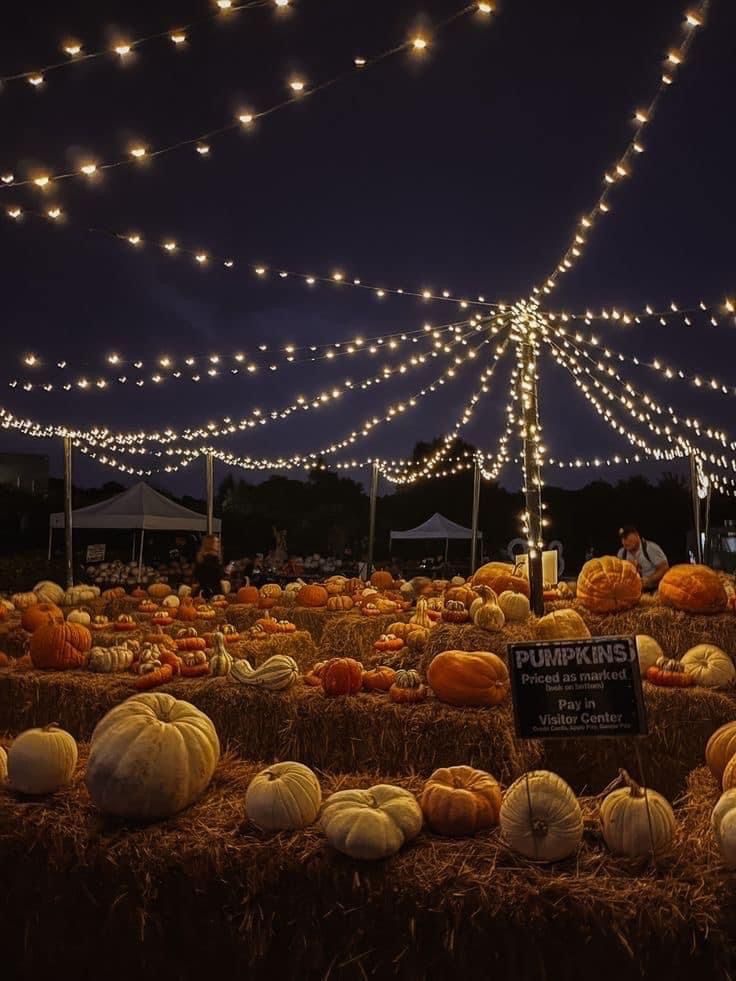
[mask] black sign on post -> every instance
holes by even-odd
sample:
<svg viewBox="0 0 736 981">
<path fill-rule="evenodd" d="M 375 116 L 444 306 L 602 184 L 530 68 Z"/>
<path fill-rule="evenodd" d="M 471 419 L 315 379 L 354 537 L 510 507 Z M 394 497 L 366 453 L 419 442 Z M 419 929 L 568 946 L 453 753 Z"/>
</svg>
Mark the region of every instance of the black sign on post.
<svg viewBox="0 0 736 981">
<path fill-rule="evenodd" d="M 517 736 L 523 739 L 647 735 L 647 727 L 635 637 L 611 636 L 577 640 L 541 641 L 509 645 L 509 668 Z"/>
</svg>

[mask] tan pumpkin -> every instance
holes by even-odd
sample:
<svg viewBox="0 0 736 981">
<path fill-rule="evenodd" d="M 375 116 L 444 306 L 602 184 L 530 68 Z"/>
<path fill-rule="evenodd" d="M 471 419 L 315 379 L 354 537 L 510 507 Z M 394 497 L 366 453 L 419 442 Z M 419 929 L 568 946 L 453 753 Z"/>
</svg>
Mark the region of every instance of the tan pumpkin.
<svg viewBox="0 0 736 981">
<path fill-rule="evenodd" d="M 582 814 L 578 801 L 568 784 L 556 774 L 546 771 L 532 771 L 518 778 L 506 791 L 500 811 L 500 825 L 503 838 L 512 849 L 525 857 L 536 861 L 553 862 L 567 858 L 577 850 L 582 839 L 583 825 Z"/>
<path fill-rule="evenodd" d="M 644 677 L 648 669 L 655 666 L 660 658 L 664 658 L 664 653 L 658 642 L 652 637 L 648 635 L 636 635 L 636 643 L 641 677 Z"/>
<path fill-rule="evenodd" d="M 330 595 L 327 601 L 327 610 L 334 611 L 345 612 L 353 609 L 354 603 L 351 596 L 343 592 Z"/>
<path fill-rule="evenodd" d="M 362 860 L 380 860 L 397 853 L 405 843 L 415 838 L 421 830 L 423 821 L 422 812 L 413 794 L 402 788 L 381 784 L 366 790 L 344 790 L 331 794 L 324 803 L 320 819 L 320 825 L 331 846 L 352 858 Z"/>
<path fill-rule="evenodd" d="M 103 812 L 131 820 L 154 820 L 170 817 L 189 805 L 199 797 L 209 784 L 220 756 L 220 745 L 214 725 L 206 715 L 190 703 L 163 693 L 152 692 L 133 696 L 107 713 L 97 725 L 92 736 L 85 780 L 92 801 Z"/>
<path fill-rule="evenodd" d="M 42 728 L 29 729 L 19 735 L 13 742 L 7 755 L 8 783 L 12 790 L 29 795 L 41 795 L 53 793 L 71 782 L 77 762 L 78 754 L 76 740 L 68 733 L 53 723 Z"/>
<path fill-rule="evenodd" d="M 261 688 L 271 691 L 281 691 L 290 688 L 295 682 L 298 675 L 298 667 L 294 659 L 286 655 L 274 655 L 266 660 L 262 665 L 254 669 L 246 659 L 236 660 L 232 665 L 229 677 L 240 684 Z"/>
<path fill-rule="evenodd" d="M 300 762 L 288 762 L 274 763 L 255 776 L 248 787 L 245 800 L 247 815 L 254 824 L 265 830 L 273 831 L 302 829 L 314 823 L 319 814 L 322 798 L 320 783 L 313 771 Z"/>
<path fill-rule="evenodd" d="M 697 645 L 686 652 L 681 659 L 681 663 L 686 673 L 690 674 L 694 679 L 696 684 L 702 687 L 723 689 L 731 687 L 736 679 L 736 669 L 730 656 L 720 648 L 714 645 L 705 643 Z"/>
<path fill-rule="evenodd" d="M 425 820 L 430 829 L 438 834 L 450 836 L 467 836 L 490 828 L 498 824 L 502 798 L 501 788 L 495 778 L 488 773 L 468 766 L 454 766 L 436 770 L 425 784 L 420 801 Z"/>
<path fill-rule="evenodd" d="M 428 611 L 428 602 L 426 598 L 422 597 L 416 601 L 416 611 L 410 619 L 410 623 L 428 630 L 432 628 L 434 623 L 429 616 Z"/>
<path fill-rule="evenodd" d="M 721 726 L 712 734 L 707 743 L 705 751 L 706 762 L 711 772 L 720 784 L 727 764 L 736 753 L 736 721 L 730 721 Z"/>
<path fill-rule="evenodd" d="M 620 771 L 625 787 L 613 791 L 607 795 L 600 807 L 601 830 L 607 847 L 615 854 L 634 859 L 665 851 L 671 843 L 675 828 L 675 815 L 670 805 L 664 797 L 655 791 L 640 787 L 625 771 Z"/>
<path fill-rule="evenodd" d="M 171 594 L 173 591 L 168 583 L 160 582 L 151 584 L 148 588 L 148 593 L 150 597 L 156 600 L 161 600 Z"/>
<path fill-rule="evenodd" d="M 343 594 L 346 592 L 348 580 L 344 576 L 334 575 L 325 580 L 325 587 L 329 595 L 331 596 Z"/>
<path fill-rule="evenodd" d="M 276 603 L 280 600 L 283 592 L 281 586 L 276 583 L 269 583 L 263 585 L 260 589 L 259 594 L 261 599 L 271 600 Z"/>
<path fill-rule="evenodd" d="M 87 666 L 88 670 L 98 673 L 109 673 L 128 670 L 132 666 L 134 658 L 134 651 L 124 645 L 110 647 L 93 647 L 90 652 Z"/>
<path fill-rule="evenodd" d="M 588 639 L 591 635 L 589 629 L 578 612 L 572 609 L 560 609 L 547 614 L 539 619 L 536 624 L 537 639 L 546 640 Z"/>
<path fill-rule="evenodd" d="M 59 585 L 52 581 L 40 581 L 34 586 L 33 591 L 36 595 L 39 602 L 52 604 L 58 607 L 62 604 L 64 600 L 65 590 Z"/>
<path fill-rule="evenodd" d="M 736 868 L 736 789 L 730 789 L 721 795 L 711 814 L 711 826 L 725 865 L 730 869 Z"/>
<path fill-rule="evenodd" d="M 81 624 L 88 627 L 91 625 L 92 618 L 89 610 L 76 608 L 70 611 L 67 615 L 67 622 Z"/>
<path fill-rule="evenodd" d="M 11 602 L 14 608 L 21 611 L 38 603 L 39 599 L 35 592 L 19 592 L 21 593 L 16 593 L 11 596 Z"/>
<path fill-rule="evenodd" d="M 529 598 L 523 593 L 505 590 L 498 597 L 498 605 L 504 615 L 506 621 L 511 622 L 525 622 L 529 619 L 531 612 Z"/>
<path fill-rule="evenodd" d="M 642 592 L 641 579 L 635 566 L 630 562 L 615 556 L 604 556 L 590 560 L 583 565 L 577 581 L 576 596 L 580 603 L 588 609 L 597 613 L 620 612 L 638 605 Z"/>
<path fill-rule="evenodd" d="M 162 598 L 161 604 L 162 608 L 170 611 L 175 610 L 179 607 L 181 602 L 180 597 L 173 593 Z"/>
</svg>

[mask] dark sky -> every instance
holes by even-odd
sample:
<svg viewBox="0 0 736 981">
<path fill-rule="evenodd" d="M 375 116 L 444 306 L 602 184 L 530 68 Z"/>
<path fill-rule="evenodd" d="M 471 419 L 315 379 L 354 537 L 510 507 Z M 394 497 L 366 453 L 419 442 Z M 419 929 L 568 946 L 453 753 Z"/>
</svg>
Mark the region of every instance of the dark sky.
<svg viewBox="0 0 736 981">
<path fill-rule="evenodd" d="M 70 424 L 156 429 L 276 408 L 344 377 L 363 378 L 399 356 L 286 367 L 278 373 L 194 383 L 179 380 L 149 391 L 132 387 L 58 396 L 7 388 L 26 351 L 81 366 L 72 376 L 99 373 L 111 349 L 132 359 L 252 350 L 257 342 L 309 344 L 446 323 L 464 316 L 455 305 L 394 296 L 379 302 L 370 292 L 324 285 L 310 291 L 304 284 L 166 256 L 152 246 L 136 249 L 84 230 L 89 224 L 242 259 L 325 275 L 338 268 L 367 282 L 508 301 L 524 295 L 559 260 L 579 216 L 595 202 L 606 170 L 630 139 L 632 111 L 650 98 L 686 7 L 678 0 L 619 0 L 614 4 L 576 0 L 505 0 L 495 18 L 464 18 L 439 35 L 422 58 L 403 54 L 263 120 L 251 133 L 237 131 L 212 139 L 209 159 L 186 148 L 145 165 L 118 168 L 94 183 L 74 179 L 44 193 L 35 188 L 0 190 L 2 204 L 64 208 L 66 224 L 0 219 L 3 373 L 0 403 L 20 415 Z M 146 44 L 122 66 L 116 55 L 53 72 L 39 90 L 16 80 L 1 91 L 0 170 L 23 175 L 65 169 L 83 157 L 117 159 L 133 138 L 159 147 L 229 123 L 243 104 L 262 109 L 282 100 L 294 72 L 315 84 L 349 67 L 354 55 L 381 52 L 461 7 L 450 0 L 294 0 L 288 17 L 271 6 L 216 19 L 192 31 L 185 51 L 164 39 Z M 736 4 L 714 0 L 710 19 L 650 128 L 634 175 L 613 192 L 613 212 L 596 231 L 583 259 L 555 296 L 553 305 L 578 310 L 591 306 L 714 302 L 734 291 Z M 63 37 L 78 36 L 88 49 L 186 24 L 208 11 L 207 0 L 39 3 L 3 10 L 0 74 L 24 71 L 55 60 Z M 239 453 L 279 455 L 311 450 L 341 436 L 387 403 L 411 393 L 439 372 L 436 360 L 426 370 L 325 408 L 226 442 Z M 613 347 L 733 381 L 733 322 L 714 331 L 701 319 L 691 328 L 650 326 L 603 332 Z M 627 450 L 590 411 L 561 370 L 544 363 L 540 373 L 547 446 L 555 456 L 591 456 Z M 356 448 L 355 455 L 407 456 L 414 442 L 444 433 L 472 390 L 479 370 L 471 365 L 452 385 Z M 633 378 L 683 411 L 728 427 L 733 414 L 729 400 L 673 383 L 663 388 L 644 371 Z M 507 371 L 503 368 L 466 438 L 491 450 L 502 430 Z M 3 435 L 0 449 L 51 452 L 54 468 L 61 459 L 52 444 Z M 180 492 L 200 490 L 198 470 L 158 482 Z M 108 469 L 84 461 L 77 478 L 87 485 L 115 477 Z M 519 475 L 510 470 L 504 482 L 515 488 Z"/>
</svg>

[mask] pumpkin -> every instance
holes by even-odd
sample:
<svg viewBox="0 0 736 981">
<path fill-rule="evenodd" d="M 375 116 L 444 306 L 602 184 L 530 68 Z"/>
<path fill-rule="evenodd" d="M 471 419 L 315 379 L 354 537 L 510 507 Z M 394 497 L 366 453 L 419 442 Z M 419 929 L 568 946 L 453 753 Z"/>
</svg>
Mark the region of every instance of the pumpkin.
<svg viewBox="0 0 736 981">
<path fill-rule="evenodd" d="M 648 668 L 645 676 L 648 681 L 658 686 L 667 687 L 688 687 L 695 684 L 695 678 L 686 672 L 681 661 L 660 657 L 655 666 Z"/>
<path fill-rule="evenodd" d="M 191 599 L 185 599 L 180 604 L 176 612 L 177 619 L 185 622 L 189 622 L 197 619 L 197 609 Z"/>
<path fill-rule="evenodd" d="M 13 659 L 11 659 L 9 655 L 4 652 L 0 651 L 0 668 L 5 668 L 13 666 Z"/>
<path fill-rule="evenodd" d="M 48 623 L 39 627 L 32 635 L 29 650 L 34 667 L 42 669 L 63 670 L 80 667 L 85 662 L 85 657 L 92 645 L 91 633 L 85 626 L 77 624 L 61 623 Z"/>
<path fill-rule="evenodd" d="M 425 821 L 431 830 L 441 835 L 454 836 L 464 836 L 488 829 L 498 824 L 502 798 L 501 788 L 495 778 L 487 772 L 467 766 L 462 765 L 437 769 L 425 783 L 420 802 Z"/>
<path fill-rule="evenodd" d="M 303 677 L 305 684 L 312 687 L 321 687 L 322 683 L 321 678 L 328 661 L 319 661 L 313 666 L 310 671 L 306 672 Z"/>
<path fill-rule="evenodd" d="M 697 645 L 686 652 L 681 659 L 681 663 L 685 671 L 694 678 L 696 684 L 703 687 L 712 688 L 726 688 L 731 687 L 736 679 L 736 669 L 730 657 L 720 648 L 714 645 L 704 643 Z"/>
<path fill-rule="evenodd" d="M 651 667 L 655 666 L 658 660 L 664 656 L 662 649 L 658 642 L 652 637 L 648 635 L 636 635 L 636 644 L 641 676 L 645 676 L 647 670 Z"/>
<path fill-rule="evenodd" d="M 148 596 L 146 592 L 139 584 L 130 594 L 132 598 L 138 599 L 142 599 Z"/>
<path fill-rule="evenodd" d="M 126 591 L 124 587 L 114 587 L 102 591 L 101 598 L 106 601 L 109 601 L 123 598 L 126 595 Z"/>
<path fill-rule="evenodd" d="M 36 595 L 39 602 L 52 604 L 58 606 L 62 604 L 64 599 L 65 591 L 61 586 L 52 581 L 40 581 L 33 587 L 33 591 Z"/>
<path fill-rule="evenodd" d="M 53 793 L 71 782 L 78 758 L 76 740 L 68 733 L 53 723 L 41 728 L 32 728 L 20 734 L 13 742 L 7 755 L 8 781 L 10 788 L 23 794 L 36 795 Z"/>
<path fill-rule="evenodd" d="M 494 706 L 500 704 L 507 697 L 509 689 L 509 676 L 505 663 L 496 655 L 489 652 L 477 652 L 447 651 L 439 654 L 432 660 L 427 673 L 427 681 L 440 700 L 449 704 L 460 706 Z"/>
<path fill-rule="evenodd" d="M 448 600 L 442 612 L 441 617 L 444 622 L 459 624 L 467 622 L 469 618 L 468 610 L 463 602 L 456 600 Z"/>
<path fill-rule="evenodd" d="M 191 667 L 208 663 L 208 659 L 204 649 L 183 650 L 177 655 L 180 659 L 183 666 Z"/>
<path fill-rule="evenodd" d="M 529 595 L 529 584 L 526 578 L 515 575 L 514 566 L 506 563 L 492 562 L 480 567 L 475 573 L 470 584 L 475 588 L 480 585 L 485 585 L 494 591 L 497 595 L 504 591 L 520 592 Z"/>
<path fill-rule="evenodd" d="M 277 623 L 277 628 L 276 632 L 282 634 L 290 634 L 296 632 L 296 626 L 294 623 L 287 620 L 278 620 Z"/>
<path fill-rule="evenodd" d="M 66 615 L 67 622 L 80 624 L 90 627 L 92 618 L 89 611 L 84 609 L 73 609 Z"/>
<path fill-rule="evenodd" d="M 400 650 L 405 645 L 401 638 L 389 633 L 380 635 L 378 639 L 374 643 L 374 649 L 379 652 L 391 652 Z"/>
<path fill-rule="evenodd" d="M 710 736 L 705 749 L 705 760 L 711 772 L 719 783 L 722 781 L 724 771 L 727 764 L 736 752 L 736 721 L 730 721 L 721 726 Z"/>
<path fill-rule="evenodd" d="M 354 859 L 375 860 L 386 858 L 398 852 L 405 843 L 415 838 L 421 830 L 423 821 L 422 812 L 413 794 L 402 788 L 381 784 L 366 790 L 343 790 L 330 795 L 324 803 L 320 820 L 320 826 L 332 847 Z"/>
<path fill-rule="evenodd" d="M 589 560 L 584 564 L 578 577 L 576 595 L 581 604 L 593 612 L 604 613 L 624 611 L 638 605 L 642 590 L 641 579 L 634 564 L 616 556 L 604 556 Z"/>
<path fill-rule="evenodd" d="M 253 823 L 264 830 L 273 831 L 302 829 L 314 823 L 319 814 L 322 798 L 321 786 L 315 773 L 302 763 L 289 761 L 273 764 L 256 775 L 248 786 L 245 801 L 247 815 Z"/>
<path fill-rule="evenodd" d="M 130 614 L 120 614 L 117 618 L 114 624 L 114 629 L 121 632 L 136 630 L 138 625 Z"/>
<path fill-rule="evenodd" d="M 362 672 L 362 684 L 365 689 L 371 691 L 388 691 L 394 683 L 396 677 L 396 673 L 392 668 L 384 666 L 380 666 L 371 670 Z"/>
<path fill-rule="evenodd" d="M 416 606 L 416 610 L 414 614 L 410 619 L 410 623 L 428 630 L 433 627 L 433 621 L 430 619 L 428 611 L 428 602 L 426 598 L 420 597 L 417 601 Z"/>
<path fill-rule="evenodd" d="M 359 692 L 362 685 L 362 665 L 357 660 L 347 658 L 334 658 L 328 661 L 321 675 L 322 685 L 327 696 L 350 695 Z"/>
<path fill-rule="evenodd" d="M 203 637 L 186 635 L 185 637 L 178 636 L 175 640 L 176 647 L 178 651 L 204 651 L 206 647 L 206 642 Z"/>
<path fill-rule="evenodd" d="M 425 700 L 427 696 L 427 690 L 416 670 L 401 670 L 396 671 L 395 679 L 389 690 L 389 696 L 392 702 L 401 703 L 417 703 Z"/>
<path fill-rule="evenodd" d="M 273 600 L 276 603 L 281 597 L 282 593 L 282 589 L 280 585 L 276 583 L 270 583 L 264 585 L 260 588 L 259 595 L 261 599 Z"/>
<path fill-rule="evenodd" d="M 498 604 L 496 594 L 490 587 L 480 586 L 479 590 L 480 596 L 474 605 L 473 621 L 477 627 L 490 631 L 499 631 L 505 626 L 505 616 Z"/>
<path fill-rule="evenodd" d="M 298 675 L 298 667 L 294 659 L 286 655 L 274 655 L 266 660 L 262 665 L 254 669 L 246 659 L 236 660 L 232 665 L 229 677 L 233 680 L 241 684 L 264 688 L 273 691 L 285 690 L 293 685 Z"/>
<path fill-rule="evenodd" d="M 16 593 L 11 596 L 11 602 L 16 610 L 24 610 L 38 603 L 39 599 L 35 592 L 22 592 L 20 593 Z"/>
<path fill-rule="evenodd" d="M 613 791 L 607 795 L 600 807 L 601 830 L 607 847 L 615 854 L 635 859 L 665 851 L 670 845 L 675 828 L 675 815 L 668 801 L 660 794 L 655 791 L 640 787 L 625 771 L 620 771 L 625 787 Z"/>
<path fill-rule="evenodd" d="M 362 615 L 367 616 L 381 616 L 381 611 L 378 606 L 372 603 L 368 603 L 362 607 L 361 611 Z"/>
<path fill-rule="evenodd" d="M 89 626 L 92 631 L 97 630 L 110 629 L 111 623 L 107 616 L 103 615 L 97 615 L 93 617 Z"/>
<path fill-rule="evenodd" d="M 327 609 L 331 611 L 347 611 L 353 608 L 354 605 L 353 600 L 349 595 L 343 593 L 330 595 L 327 601 Z"/>
<path fill-rule="evenodd" d="M 386 632 L 386 635 L 392 635 L 399 638 L 404 642 L 406 642 L 410 633 L 419 628 L 414 624 L 401 622 L 400 620 L 389 625 Z"/>
<path fill-rule="evenodd" d="M 237 591 L 236 598 L 237 603 L 245 605 L 258 605 L 260 598 L 260 594 L 258 588 L 253 586 L 243 586 Z"/>
<path fill-rule="evenodd" d="M 527 858 L 537 861 L 553 862 L 567 858 L 576 851 L 582 838 L 583 824 L 581 809 L 572 789 L 561 777 L 548 771 L 532 771 L 517 779 L 506 791 L 501 807 L 499 821 L 503 838 L 512 849 Z"/>
<path fill-rule="evenodd" d="M 721 796 L 713 809 L 711 816 L 711 825 L 722 857 L 727 868 L 732 869 L 736 867 L 736 789 L 729 789 Z"/>
<path fill-rule="evenodd" d="M 328 600 L 328 594 L 326 589 L 320 585 L 305 585 L 298 591 L 296 599 L 297 605 L 304 607 L 313 608 L 326 607 Z"/>
<path fill-rule="evenodd" d="M 478 593 L 469 586 L 463 584 L 458 586 L 453 586 L 445 592 L 445 602 L 461 602 L 465 607 L 469 608 L 474 600 L 478 597 Z"/>
<path fill-rule="evenodd" d="M 326 579 L 324 584 L 327 591 L 330 596 L 344 594 L 346 591 L 348 580 L 344 576 L 335 575 Z"/>
<path fill-rule="evenodd" d="M 21 626 L 27 631 L 32 633 L 41 626 L 50 623 L 64 623 L 64 616 L 62 610 L 53 604 L 45 602 L 38 602 L 23 610 L 21 617 Z"/>
<path fill-rule="evenodd" d="M 148 614 L 154 613 L 159 610 L 159 606 L 153 599 L 143 599 L 138 606 L 139 613 Z"/>
<path fill-rule="evenodd" d="M 661 602 L 676 609 L 692 613 L 719 613 L 727 608 L 727 595 L 721 579 L 715 571 L 704 565 L 679 564 L 672 567 L 665 574 L 659 584 L 658 595 Z"/>
<path fill-rule="evenodd" d="M 160 600 L 169 595 L 173 592 L 172 588 L 167 583 L 161 582 L 151 584 L 148 588 L 148 595 L 156 600 Z"/>
<path fill-rule="evenodd" d="M 172 594 L 167 596 L 162 599 L 161 604 L 163 608 L 170 611 L 175 610 L 180 606 L 181 600 L 176 594 Z"/>
<path fill-rule="evenodd" d="M 524 622 L 528 620 L 531 612 L 529 598 L 523 593 L 505 590 L 498 597 L 498 605 L 504 615 L 506 621 L 511 622 Z"/>
<path fill-rule="evenodd" d="M 162 649 L 168 649 L 173 651 L 177 651 L 176 640 L 167 634 L 164 634 L 160 625 L 153 625 L 151 632 L 143 636 L 143 643 L 155 645 Z M 126 645 L 130 645 L 133 641 L 126 641 Z"/>
<path fill-rule="evenodd" d="M 385 591 L 390 590 L 394 587 L 394 582 L 392 574 L 386 571 L 375 571 L 370 578 L 370 583 L 373 588 L 379 591 Z"/>
<path fill-rule="evenodd" d="M 87 666 L 90 671 L 101 673 L 108 673 L 128 670 L 132 665 L 134 658 L 134 652 L 125 645 L 110 647 L 93 647 L 90 652 Z"/>
<path fill-rule="evenodd" d="M 100 591 L 98 587 L 81 585 L 71 587 L 65 591 L 63 604 L 69 606 L 77 606 L 89 603 L 96 599 Z"/>
<path fill-rule="evenodd" d="M 278 631 L 278 622 L 268 614 L 266 617 L 257 619 L 254 625 L 254 630 L 261 631 L 268 634 L 277 633 Z"/>
<path fill-rule="evenodd" d="M 215 728 L 208 716 L 191 704 L 164 693 L 136 695 L 115 707 L 102 718 L 93 731 L 85 780 L 92 801 L 103 812 L 131 820 L 154 820 L 170 817 L 195 801 L 209 784 L 220 756 L 220 745 Z"/>
<path fill-rule="evenodd" d="M 408 648 L 412 651 L 423 651 L 429 636 L 429 630 L 419 627 L 415 627 L 408 635 L 406 642 Z"/>
<path fill-rule="evenodd" d="M 536 624 L 536 632 L 539 640 L 565 640 L 586 639 L 590 638 L 590 631 L 579 613 L 571 608 L 553 611 L 540 618 Z"/>
<path fill-rule="evenodd" d="M 211 598 L 210 603 L 211 606 L 216 609 L 225 609 L 229 604 L 226 596 L 222 594 L 216 594 Z M 261 600 L 261 604 L 262 606 L 266 600 Z M 271 604 L 275 602 L 275 600 L 268 603 Z"/>
<path fill-rule="evenodd" d="M 0 787 L 6 782 L 8 774 L 7 763 L 7 751 L 2 747 L 0 747 Z"/>
<path fill-rule="evenodd" d="M 174 622 L 168 611 L 160 610 L 153 614 L 152 619 L 152 624 L 163 626 L 168 626 Z"/>
<path fill-rule="evenodd" d="M 210 671 L 213 676 L 224 676 L 230 673 L 233 663 L 233 658 L 226 649 L 225 644 L 225 638 L 222 633 L 218 632 L 213 635 L 213 640 L 214 652 L 209 661 Z"/>
<path fill-rule="evenodd" d="M 732 756 L 727 762 L 723 771 L 723 775 L 721 783 L 724 791 L 731 789 L 736 788 L 736 757 Z"/>
<path fill-rule="evenodd" d="M 206 603 L 196 607 L 196 614 L 195 618 L 208 620 L 217 619 L 217 611 L 211 606 Z"/>
</svg>

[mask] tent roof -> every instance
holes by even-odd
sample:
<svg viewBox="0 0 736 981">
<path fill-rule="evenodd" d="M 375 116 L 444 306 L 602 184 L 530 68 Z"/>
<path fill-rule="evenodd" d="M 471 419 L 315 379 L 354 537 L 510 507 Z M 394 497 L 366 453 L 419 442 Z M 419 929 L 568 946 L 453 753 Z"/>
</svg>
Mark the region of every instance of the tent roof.
<svg viewBox="0 0 736 981">
<path fill-rule="evenodd" d="M 423 539 L 472 539 L 472 530 L 464 527 L 446 518 L 439 513 L 435 513 L 422 524 L 412 529 L 401 531 L 391 531 L 390 536 L 391 540 L 402 539 L 412 539 L 416 540 Z M 479 537 L 482 537 L 482 532 L 479 532 Z"/>
<path fill-rule="evenodd" d="M 206 517 L 170 500 L 142 481 L 127 490 L 107 500 L 73 511 L 72 524 L 75 528 L 165 530 L 206 532 Z M 50 527 L 62 529 L 65 525 L 64 512 L 50 514 Z M 221 519 L 214 519 L 214 530 L 219 533 L 221 526 Z"/>
</svg>

